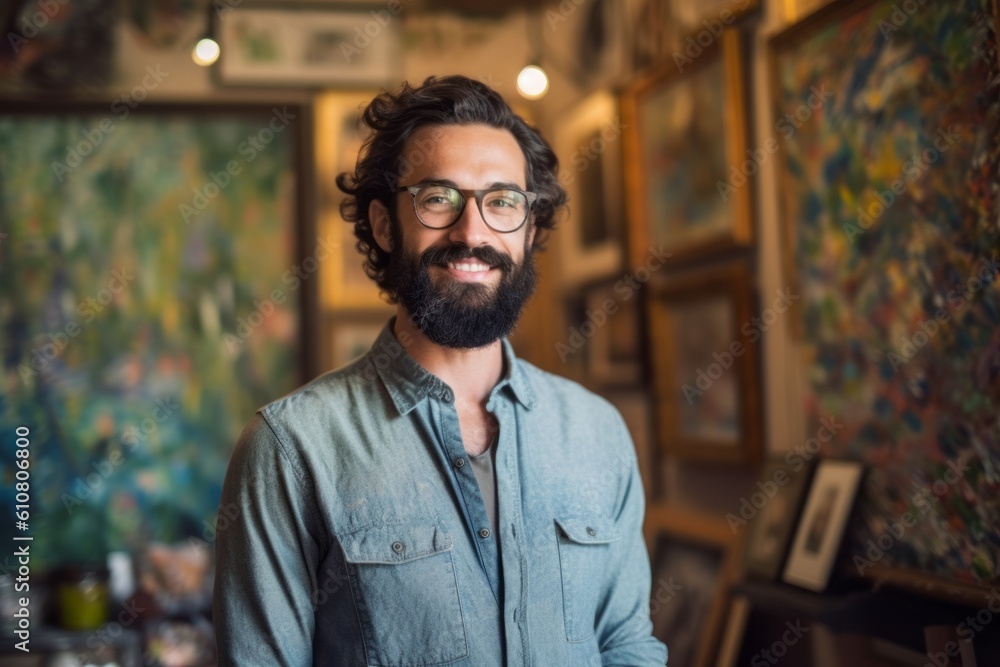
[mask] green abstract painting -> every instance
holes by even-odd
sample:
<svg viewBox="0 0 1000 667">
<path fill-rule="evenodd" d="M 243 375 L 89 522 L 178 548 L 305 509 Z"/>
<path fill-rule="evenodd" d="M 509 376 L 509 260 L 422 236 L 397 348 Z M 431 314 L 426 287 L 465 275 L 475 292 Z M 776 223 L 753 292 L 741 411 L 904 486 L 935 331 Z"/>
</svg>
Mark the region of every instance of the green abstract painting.
<svg viewBox="0 0 1000 667">
<path fill-rule="evenodd" d="M 133 110 L 90 107 L 74 113 L 49 109 L 0 112 L 0 344 L 4 372 L 0 395 L 0 424 L 5 454 L 0 460 L 4 507 L 15 506 L 14 436 L 18 426 L 30 431 L 30 516 L 25 534 L 33 535 L 32 567 L 101 561 L 107 551 L 196 538 L 210 541 L 226 466 L 238 433 L 257 407 L 288 391 L 301 381 L 301 280 L 295 273 L 299 207 L 296 162 L 301 140 L 296 108 L 206 108 L 161 106 Z M 4 520 L 0 532 L 9 539 L 12 521 Z"/>
</svg>

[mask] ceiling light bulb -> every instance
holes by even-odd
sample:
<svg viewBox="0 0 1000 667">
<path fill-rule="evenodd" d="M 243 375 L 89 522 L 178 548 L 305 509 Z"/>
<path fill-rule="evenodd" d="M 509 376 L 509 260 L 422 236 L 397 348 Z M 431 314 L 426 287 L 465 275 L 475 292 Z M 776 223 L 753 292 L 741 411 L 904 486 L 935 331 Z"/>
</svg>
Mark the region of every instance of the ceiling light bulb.
<svg viewBox="0 0 1000 667">
<path fill-rule="evenodd" d="M 522 96 L 528 99 L 537 99 L 543 96 L 547 92 L 548 86 L 548 77 L 542 68 L 536 65 L 528 65 L 522 69 L 517 78 L 517 89 Z"/>
<path fill-rule="evenodd" d="M 203 38 L 195 46 L 192 52 L 192 58 L 197 65 L 204 66 L 209 66 L 216 62 L 220 54 L 220 48 L 217 42 L 209 38 Z"/>
</svg>

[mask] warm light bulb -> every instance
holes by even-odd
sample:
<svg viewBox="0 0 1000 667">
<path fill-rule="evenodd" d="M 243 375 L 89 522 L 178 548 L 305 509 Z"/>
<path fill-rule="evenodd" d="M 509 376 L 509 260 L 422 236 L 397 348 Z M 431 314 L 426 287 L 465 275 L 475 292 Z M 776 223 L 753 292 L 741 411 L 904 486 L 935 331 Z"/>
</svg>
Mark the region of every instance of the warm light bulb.
<svg viewBox="0 0 1000 667">
<path fill-rule="evenodd" d="M 544 71 L 541 67 L 534 65 L 530 65 L 523 68 L 519 74 L 517 80 L 517 89 L 522 96 L 528 99 L 537 99 L 543 96 L 547 92 L 548 86 L 548 78 Z"/>
<path fill-rule="evenodd" d="M 204 66 L 209 66 L 216 62 L 220 54 L 220 48 L 217 42 L 208 38 L 200 40 L 195 46 L 192 52 L 192 58 L 197 65 Z"/>
</svg>

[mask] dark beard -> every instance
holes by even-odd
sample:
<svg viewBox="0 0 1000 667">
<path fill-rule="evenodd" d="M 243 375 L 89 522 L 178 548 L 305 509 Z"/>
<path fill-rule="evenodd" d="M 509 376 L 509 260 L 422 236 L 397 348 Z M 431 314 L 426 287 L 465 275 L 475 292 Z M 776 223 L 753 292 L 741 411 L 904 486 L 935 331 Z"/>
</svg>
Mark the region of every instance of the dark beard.
<svg viewBox="0 0 1000 667">
<path fill-rule="evenodd" d="M 488 246 L 470 248 L 463 244 L 452 244 L 447 246 L 430 248 L 419 257 L 406 251 L 392 253 L 386 272 L 386 280 L 391 296 L 405 307 L 412 323 L 434 343 L 446 347 L 467 349 L 484 347 L 510 334 L 517 323 L 524 306 L 534 291 L 537 280 L 537 271 L 532 250 L 526 246 L 523 262 L 515 265 L 510 256 Z M 475 258 L 500 270 L 501 278 L 495 290 L 490 286 L 478 283 L 465 283 L 452 279 L 440 289 L 432 281 L 428 267 L 469 258 Z M 403 248 L 402 239 L 395 238 L 395 248 Z"/>
</svg>

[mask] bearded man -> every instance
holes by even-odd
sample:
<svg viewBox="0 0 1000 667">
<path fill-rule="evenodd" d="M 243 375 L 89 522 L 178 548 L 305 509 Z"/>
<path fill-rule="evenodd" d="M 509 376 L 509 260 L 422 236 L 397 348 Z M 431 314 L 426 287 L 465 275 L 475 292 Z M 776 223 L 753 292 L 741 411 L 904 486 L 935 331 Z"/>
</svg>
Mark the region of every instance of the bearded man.
<svg viewBox="0 0 1000 667">
<path fill-rule="evenodd" d="M 350 196 L 341 212 L 354 229 L 368 274 L 398 308 L 367 355 L 260 409 L 241 436 L 226 474 L 221 504 L 237 515 L 218 535 L 214 609 L 220 665 L 543 665 L 665 665 L 667 648 L 650 634 L 650 565 L 643 538 L 644 495 L 631 438 L 616 408 L 574 383 L 518 359 L 507 339 L 537 281 L 533 255 L 567 197 L 557 181 L 557 160 L 547 143 L 486 85 L 455 75 L 380 94 L 362 117 L 371 130 L 353 174 L 341 174 L 337 184 Z"/>
</svg>

